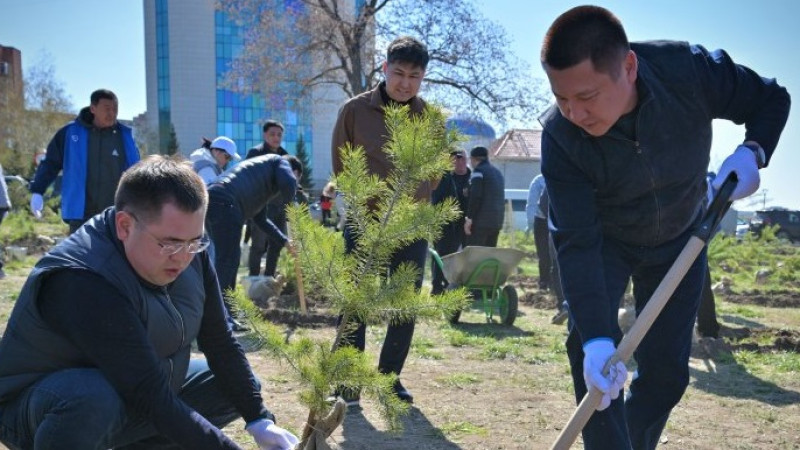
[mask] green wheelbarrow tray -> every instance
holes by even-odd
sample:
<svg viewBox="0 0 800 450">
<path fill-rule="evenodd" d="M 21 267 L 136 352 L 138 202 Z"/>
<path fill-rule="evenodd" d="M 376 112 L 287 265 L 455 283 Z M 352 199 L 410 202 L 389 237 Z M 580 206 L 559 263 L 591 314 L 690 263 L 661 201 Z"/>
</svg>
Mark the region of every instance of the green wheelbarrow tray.
<svg viewBox="0 0 800 450">
<path fill-rule="evenodd" d="M 487 317 L 487 321 L 491 321 L 494 311 L 498 308 L 503 324 L 512 325 L 516 315 L 518 303 L 516 291 L 512 286 L 503 286 L 526 253 L 516 249 L 473 246 L 467 246 L 462 251 L 441 257 L 434 250 L 430 250 L 435 262 L 439 266 L 448 282 L 448 288 L 464 287 L 469 290 L 480 291 L 481 296 L 475 300 L 482 301 L 482 305 Z M 458 316 L 450 319 L 451 323 L 458 322 Z"/>
</svg>

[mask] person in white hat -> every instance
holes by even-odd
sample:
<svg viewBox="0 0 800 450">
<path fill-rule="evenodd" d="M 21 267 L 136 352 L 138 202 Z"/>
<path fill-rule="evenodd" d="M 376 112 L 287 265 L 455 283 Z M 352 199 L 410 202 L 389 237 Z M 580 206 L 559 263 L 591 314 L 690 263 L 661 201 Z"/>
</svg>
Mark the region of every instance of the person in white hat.
<svg viewBox="0 0 800 450">
<path fill-rule="evenodd" d="M 219 176 L 231 161 L 239 161 L 241 158 L 237 151 L 237 146 L 233 140 L 225 136 L 220 136 L 211 141 L 204 138 L 203 146 L 190 154 L 190 160 L 196 173 L 200 176 L 207 185 Z"/>
</svg>

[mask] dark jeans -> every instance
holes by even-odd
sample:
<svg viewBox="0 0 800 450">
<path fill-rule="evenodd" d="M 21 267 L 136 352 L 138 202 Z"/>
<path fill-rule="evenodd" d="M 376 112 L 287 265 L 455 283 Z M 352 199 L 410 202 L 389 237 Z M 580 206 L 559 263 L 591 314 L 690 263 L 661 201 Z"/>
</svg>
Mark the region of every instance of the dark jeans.
<svg viewBox="0 0 800 450">
<path fill-rule="evenodd" d="M 207 232 L 213 243 L 214 264 L 223 294 L 228 290 L 235 288 L 238 268 L 241 255 L 241 249 L 240 245 L 244 220 L 241 212 L 234 202 L 209 190 L 209 204 L 205 224 Z M 229 316 L 231 312 L 231 305 L 229 297 L 225 294 L 223 297 Z"/>
<path fill-rule="evenodd" d="M 0 440 L 11 449 L 55 448 L 74 449 L 106 449 L 112 447 L 130 449 L 178 449 L 173 443 L 159 434 L 151 423 L 130 414 L 123 401 L 99 370 L 91 368 L 74 368 L 49 374 L 22 392 L 10 402 L 0 405 Z M 217 427 L 222 428 L 239 417 L 234 407 L 216 386 L 215 378 L 204 359 L 191 360 L 185 382 L 179 394 L 180 399 Z"/>
<path fill-rule="evenodd" d="M 441 256 L 445 256 L 457 252 L 464 244 L 464 238 L 463 221 L 458 221 L 444 228 L 441 238 L 435 244 L 435 250 Z M 442 293 L 449 283 L 444 277 L 442 271 L 432 258 L 431 262 L 432 272 L 432 286 L 431 293 L 435 295 Z"/>
<path fill-rule="evenodd" d="M 266 233 L 251 221 L 248 222 L 251 239 L 251 245 L 248 257 L 249 276 L 255 276 L 259 275 L 261 260 L 262 256 L 266 253 L 265 269 L 263 274 L 266 276 L 275 276 L 277 265 L 281 252 L 284 247 L 284 242 L 271 240 Z M 267 205 L 267 218 L 273 222 L 285 235 L 287 231 L 287 222 L 285 212 L 274 206 Z"/>
<path fill-rule="evenodd" d="M 534 241 L 538 260 L 539 276 L 539 289 L 553 289 L 553 281 L 551 278 L 551 258 L 549 244 L 549 234 L 547 218 L 534 218 L 533 227 Z"/>
<path fill-rule="evenodd" d="M 400 374 L 410 349 L 416 322 L 412 320 L 404 323 L 389 323 L 379 360 L 378 368 L 380 372 L 385 374 L 389 373 Z M 417 268 L 419 274 L 415 284 L 417 289 L 421 289 L 423 278 L 423 272 L 427 254 L 427 242 L 423 240 L 413 242 L 409 245 L 398 250 L 392 256 L 389 269 L 389 275 L 398 268 L 401 263 L 413 263 Z M 365 349 L 365 342 L 366 324 L 355 319 L 358 325 L 356 329 L 343 336 L 343 342 L 353 346 L 362 351 Z M 345 226 L 344 235 L 347 252 L 352 251 L 355 247 L 355 240 L 349 226 Z M 339 316 L 338 326 L 343 316 Z"/>
<path fill-rule="evenodd" d="M 715 306 L 715 300 L 713 292 L 711 288 L 711 281 L 710 270 L 706 266 L 705 277 L 700 304 L 697 316 L 697 329 L 699 334 L 704 337 L 719 337 L 720 324 L 717 320 Z"/>
<path fill-rule="evenodd" d="M 496 247 L 500 230 L 491 228 L 479 227 L 472 226 L 471 235 L 466 236 L 467 246 L 475 246 Z"/>
<path fill-rule="evenodd" d="M 559 311 L 566 307 L 566 300 L 563 292 L 563 288 L 561 282 L 560 271 L 557 259 L 557 254 L 552 236 L 548 231 L 548 248 L 551 261 L 550 268 L 550 287 L 555 295 L 556 299 L 556 306 Z"/>
<path fill-rule="evenodd" d="M 638 366 L 627 397 L 620 396 L 605 411 L 595 412 L 583 430 L 584 448 L 588 450 L 606 449 L 610 450 L 627 449 L 644 450 L 655 449 L 672 408 L 678 403 L 689 383 L 689 370 L 688 365 L 694 324 L 707 265 L 706 254 L 704 249 L 686 274 L 633 355 Z M 691 233 L 687 232 L 671 242 L 652 248 L 632 246 L 606 239 L 602 250 L 607 298 L 611 300 L 607 320 L 616 325 L 620 298 L 623 297 L 629 278 L 633 281 L 636 312 L 640 313 L 689 239 Z M 584 382 L 582 341 L 576 328 L 571 325 L 567 343 L 567 350 L 571 366 L 575 394 L 578 401 L 588 392 Z M 622 336 L 618 326 L 613 337 L 617 344 Z"/>
</svg>

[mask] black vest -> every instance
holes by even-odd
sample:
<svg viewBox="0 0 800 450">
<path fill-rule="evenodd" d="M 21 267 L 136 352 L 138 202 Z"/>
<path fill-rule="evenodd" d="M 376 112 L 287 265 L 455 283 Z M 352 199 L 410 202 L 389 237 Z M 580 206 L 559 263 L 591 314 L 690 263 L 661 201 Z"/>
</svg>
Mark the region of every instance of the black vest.
<svg viewBox="0 0 800 450">
<path fill-rule="evenodd" d="M 45 255 L 35 266 L 19 295 L 0 346 L 0 402 L 5 401 L 49 373 L 73 367 L 85 367 L 85 356 L 69 341 L 48 327 L 38 312 L 37 295 L 46 274 L 59 270 L 89 270 L 103 277 L 123 294 L 138 313 L 166 373 L 170 374 L 170 387 L 177 393 L 185 379 L 190 356 L 191 344 L 199 332 L 206 296 L 204 291 L 202 258 L 198 255 L 181 275 L 169 286 L 157 287 L 150 285 L 138 277 L 126 259 L 121 242 L 116 237 L 114 208 L 109 208 L 101 215 L 96 216 L 83 227 Z"/>
</svg>

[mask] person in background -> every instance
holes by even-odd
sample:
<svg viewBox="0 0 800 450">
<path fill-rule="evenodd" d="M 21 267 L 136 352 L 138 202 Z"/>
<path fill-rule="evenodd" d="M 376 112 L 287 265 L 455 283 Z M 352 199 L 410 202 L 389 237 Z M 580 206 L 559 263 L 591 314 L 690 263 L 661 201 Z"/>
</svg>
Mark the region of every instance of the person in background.
<svg viewBox="0 0 800 450">
<path fill-rule="evenodd" d="M 265 276 L 274 277 L 281 251 L 284 245 L 281 240 L 271 240 L 269 235 L 251 221 L 247 221 L 247 233 L 252 241 L 248 256 L 248 268 L 250 276 L 258 276 L 261 272 L 261 261 L 266 253 L 265 267 L 263 272 Z M 282 156 L 289 154 L 281 145 L 284 129 L 283 124 L 276 120 L 266 120 L 262 127 L 263 142 L 248 150 L 245 159 L 249 159 L 259 156 L 270 154 L 274 154 Z M 266 205 L 265 215 L 283 234 L 287 234 L 286 219 L 284 207 L 270 202 Z"/>
<path fill-rule="evenodd" d="M 264 406 L 260 386 L 249 365 L 244 352 L 226 322 L 226 314 L 214 268 L 205 249 L 210 244 L 203 229 L 208 197 L 205 185 L 188 163 L 152 155 L 124 172 L 115 195 L 115 206 L 97 215 L 42 257 L 33 269 L 16 302 L 0 346 L 0 441 L 12 448 L 56 448 L 73 449 L 138 448 L 237 449 L 241 448 L 220 430 L 240 416 L 260 448 L 289 450 L 298 442 L 293 434 L 275 425 L 275 416 Z M 194 340 L 205 358 L 192 358 Z"/>
<path fill-rule="evenodd" d="M 696 320 L 697 330 L 699 337 L 708 338 L 718 338 L 721 326 L 717 319 L 715 304 L 715 299 L 711 284 L 711 276 L 710 269 L 707 264 L 701 297 Z M 714 171 L 708 171 L 706 178 L 709 193 L 713 192 L 712 184 L 717 175 Z M 708 199 L 709 204 L 714 198 L 709 194 Z M 715 232 L 719 232 L 719 226 Z"/>
<path fill-rule="evenodd" d="M 189 159 L 192 163 L 194 169 L 207 185 L 211 183 L 218 176 L 225 170 L 226 166 L 232 162 L 237 162 L 242 159 L 237 152 L 237 147 L 234 141 L 224 136 L 220 136 L 211 141 L 204 138 L 204 145 L 191 153 Z"/>
<path fill-rule="evenodd" d="M 0 225 L 11 208 L 12 206 L 8 191 L 7 185 L 5 181 L 2 165 L 0 165 Z M 3 269 L 3 262 L 0 258 L 0 279 L 4 279 L 6 275 Z"/>
<path fill-rule="evenodd" d="M 215 266 L 224 297 L 226 307 L 231 318 L 234 331 L 245 331 L 246 327 L 234 319 L 233 306 L 227 293 L 235 288 L 241 253 L 241 242 L 243 226 L 249 219 L 273 240 L 293 251 L 291 243 L 285 233 L 274 224 L 266 215 L 265 205 L 271 201 L 281 210 L 295 198 L 297 183 L 296 173 L 302 174 L 302 167 L 296 157 L 291 160 L 273 154 L 243 160 L 233 168 L 223 173 L 208 186 L 209 196 L 208 213 L 206 217 L 206 229 L 214 245 Z"/>
<path fill-rule="evenodd" d="M 632 280 L 636 312 L 642 310 L 703 219 L 706 193 L 706 177 L 711 148 L 713 119 L 726 119 L 745 126 L 744 140 L 723 163 L 712 186 L 716 190 L 732 172 L 739 178 L 730 200 L 745 198 L 759 187 L 759 170 L 767 166 L 791 109 L 789 93 L 775 81 L 734 62 L 727 53 L 683 42 L 661 40 L 630 44 L 620 20 L 611 12 L 598 6 L 578 6 L 560 15 L 545 33 L 540 59 L 556 101 L 540 118 L 542 126 L 542 168 L 550 203 L 549 219 L 570 316 L 567 348 L 576 400 L 581 401 L 590 385 L 603 393 L 601 403 L 582 431 L 585 449 L 655 449 L 672 409 L 680 400 L 690 380 L 688 365 L 694 325 L 707 266 L 705 249 L 690 266 L 636 350 L 637 376 L 632 379 L 627 397 L 619 395 L 627 380 L 627 370 L 622 361 L 612 365 L 606 374 L 603 369 L 622 338 L 618 322 L 618 309 L 629 280 Z"/>
<path fill-rule="evenodd" d="M 445 173 L 433 193 L 431 199 L 431 204 L 438 204 L 450 198 L 456 201 L 461 214 L 459 218 L 443 226 L 441 238 L 435 243 L 435 250 L 442 257 L 456 252 L 465 246 L 464 222 L 467 209 L 469 185 L 471 171 L 467 165 L 466 153 L 463 149 L 450 152 L 450 159 L 453 166 L 452 170 Z M 435 295 L 443 292 L 447 285 L 444 275 L 438 265 L 432 261 L 432 283 L 431 293 Z"/>
<path fill-rule="evenodd" d="M 545 183 L 544 178 L 540 173 L 530 182 L 528 197 L 526 205 L 526 211 L 528 226 L 533 232 L 539 271 L 539 279 L 538 286 L 540 290 L 548 290 L 553 288 L 553 282 L 550 278 L 551 270 L 551 258 L 549 250 L 549 232 L 547 222 L 547 211 L 543 210 L 539 207 L 541 200 L 542 194 L 545 190 Z"/>
<path fill-rule="evenodd" d="M 504 219 L 505 185 L 504 178 L 501 172 L 489 162 L 488 149 L 480 145 L 470 150 L 470 160 L 472 168 L 470 183 L 468 207 L 464 225 L 467 245 L 474 246 L 496 247 L 499 235 Z"/>
<path fill-rule="evenodd" d="M 331 217 L 331 213 L 333 205 L 333 201 L 335 197 L 336 193 L 335 185 L 330 182 L 324 187 L 320 196 L 321 219 L 322 225 L 326 227 L 330 225 Z"/>
<path fill-rule="evenodd" d="M 386 61 L 382 65 L 385 80 L 375 88 L 350 99 L 343 105 L 338 114 L 332 137 L 332 161 L 334 174 L 338 174 L 344 170 L 340 151 L 346 143 L 363 147 L 367 157 L 368 173 L 386 179 L 393 165 L 383 150 L 388 134 L 384 110 L 387 105 L 407 105 L 411 115 L 420 115 L 427 104 L 417 95 L 422 84 L 429 59 L 427 47 L 415 38 L 404 36 L 396 39 L 388 45 Z M 411 346 L 415 325 L 413 321 L 389 324 L 378 364 L 379 372 L 400 375 Z M 419 290 L 422 285 L 424 268 L 427 257 L 427 241 L 418 240 L 400 249 L 393 255 L 389 271 L 394 271 L 403 263 L 414 265 L 420 273 L 415 285 Z M 366 324 L 360 322 L 358 328 L 344 336 L 345 341 L 363 352 L 365 345 Z M 412 403 L 414 398 L 398 378 L 392 389 L 400 400 Z M 343 235 L 348 252 L 355 248 L 357 238 L 345 224 Z M 415 194 L 417 200 L 429 201 L 431 192 L 429 183 L 422 183 Z M 359 393 L 337 392 L 351 405 L 359 402 Z"/>
<path fill-rule="evenodd" d="M 91 93 L 89 106 L 82 109 L 77 117 L 57 132 L 48 145 L 45 158 L 38 166 L 30 186 L 31 195 L 30 208 L 35 217 L 41 217 L 44 204 L 43 194 L 58 176 L 59 172 L 63 173 L 61 196 L 61 215 L 71 234 L 87 220 L 114 203 L 114 193 L 122 173 L 140 159 L 139 151 L 135 144 L 131 128 L 117 122 L 118 100 L 114 93 L 104 88 Z"/>
</svg>

